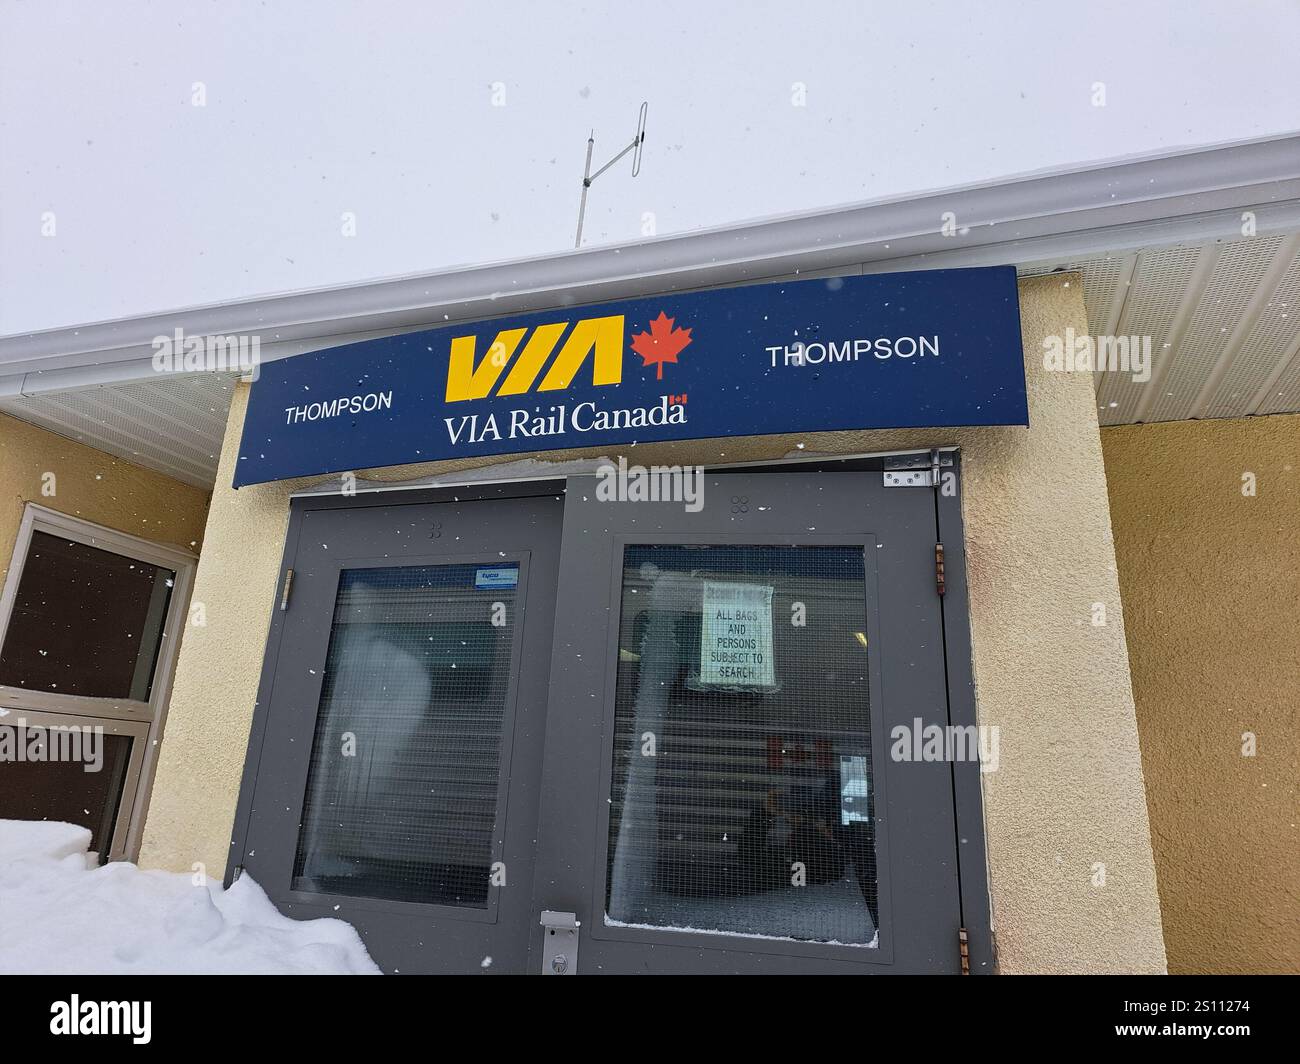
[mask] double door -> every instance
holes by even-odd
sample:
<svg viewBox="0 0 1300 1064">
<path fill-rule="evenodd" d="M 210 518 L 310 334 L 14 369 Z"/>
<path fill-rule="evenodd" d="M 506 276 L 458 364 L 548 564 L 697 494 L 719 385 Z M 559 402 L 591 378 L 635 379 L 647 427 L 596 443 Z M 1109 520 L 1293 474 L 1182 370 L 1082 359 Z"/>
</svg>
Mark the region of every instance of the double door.
<svg viewBox="0 0 1300 1064">
<path fill-rule="evenodd" d="M 942 604 L 935 585 L 936 494 L 924 489 L 886 489 L 878 472 L 706 474 L 700 503 L 606 501 L 592 477 L 451 493 L 296 500 L 285 561 L 289 592 L 273 625 L 236 828 L 239 863 L 289 916 L 348 919 L 386 972 L 957 972 L 962 917 L 951 761 L 911 757 L 926 729 L 950 725 Z"/>
</svg>

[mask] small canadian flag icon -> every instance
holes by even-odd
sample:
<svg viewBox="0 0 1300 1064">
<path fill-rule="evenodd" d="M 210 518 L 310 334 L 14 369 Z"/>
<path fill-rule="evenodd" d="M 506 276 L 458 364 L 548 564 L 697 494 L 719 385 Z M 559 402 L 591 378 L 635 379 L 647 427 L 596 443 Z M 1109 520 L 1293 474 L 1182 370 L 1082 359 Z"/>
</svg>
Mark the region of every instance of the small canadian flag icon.
<svg viewBox="0 0 1300 1064">
<path fill-rule="evenodd" d="M 650 332 L 642 332 L 632 335 L 631 349 L 641 356 L 645 367 L 652 365 L 656 367 L 656 380 L 663 380 L 663 368 L 665 363 L 676 363 L 678 354 L 691 343 L 691 328 L 675 328 L 675 319 L 667 317 L 662 310 L 657 317 L 650 322 Z"/>
</svg>

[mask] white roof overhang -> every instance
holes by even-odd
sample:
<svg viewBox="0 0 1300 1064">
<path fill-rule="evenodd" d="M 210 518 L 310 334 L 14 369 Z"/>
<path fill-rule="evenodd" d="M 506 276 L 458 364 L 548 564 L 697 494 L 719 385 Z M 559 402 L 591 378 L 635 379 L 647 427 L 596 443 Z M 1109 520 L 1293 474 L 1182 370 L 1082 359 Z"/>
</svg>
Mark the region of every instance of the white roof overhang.
<svg viewBox="0 0 1300 1064">
<path fill-rule="evenodd" d="M 0 410 L 197 483 L 211 481 L 230 380 L 157 374 L 152 370 L 153 339 L 181 329 L 188 335 L 257 335 L 264 361 L 401 330 L 641 295 L 822 274 L 1013 264 L 1028 274 L 1063 268 L 1082 270 L 1094 332 L 1145 333 L 1180 351 L 1157 388 L 1131 394 L 1108 378 L 1099 396 L 1104 422 L 1300 410 L 1296 316 L 1285 314 L 1285 302 L 1300 284 L 1300 133 L 1013 177 L 973 187 L 954 188 L 517 261 L 486 264 L 142 315 L 124 319 L 0 337 Z M 174 430 L 189 437 L 182 465 L 167 466 L 167 435 Z M 133 432 L 132 412 L 151 412 L 147 429 Z M 953 235 L 943 235 L 948 216 L 956 220 Z M 1245 354 L 1245 363 L 1235 373 L 1231 359 Z"/>
</svg>

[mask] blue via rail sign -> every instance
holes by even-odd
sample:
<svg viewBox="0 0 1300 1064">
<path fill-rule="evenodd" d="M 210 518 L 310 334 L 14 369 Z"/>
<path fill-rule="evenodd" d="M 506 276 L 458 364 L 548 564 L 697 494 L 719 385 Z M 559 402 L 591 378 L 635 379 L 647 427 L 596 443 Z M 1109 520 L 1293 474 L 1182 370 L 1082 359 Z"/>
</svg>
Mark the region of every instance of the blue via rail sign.
<svg viewBox="0 0 1300 1064">
<path fill-rule="evenodd" d="M 234 481 L 235 487 L 287 478 L 458 458 L 663 441 L 853 429 L 1028 424 L 1016 276 L 1012 266 L 807 280 L 648 298 L 448 326 L 328 349 L 266 363 L 252 388 Z"/>
</svg>

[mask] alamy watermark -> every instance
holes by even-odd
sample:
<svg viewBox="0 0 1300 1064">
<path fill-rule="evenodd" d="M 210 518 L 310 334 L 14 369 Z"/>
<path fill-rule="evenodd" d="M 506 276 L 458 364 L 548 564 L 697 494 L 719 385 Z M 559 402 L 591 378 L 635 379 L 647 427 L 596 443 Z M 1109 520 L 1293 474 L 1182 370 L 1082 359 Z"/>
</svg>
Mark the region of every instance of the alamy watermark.
<svg viewBox="0 0 1300 1064">
<path fill-rule="evenodd" d="M 156 372 L 240 372 L 245 380 L 257 381 L 260 370 L 260 335 L 230 335 L 187 336 L 182 329 L 176 328 L 171 336 L 159 335 L 153 338 L 153 366 Z"/>
<path fill-rule="evenodd" d="M 51 1035 L 92 1035 L 129 1036 L 134 1044 L 148 1044 L 151 1040 L 151 1001 L 124 1000 L 112 1001 L 82 1000 L 76 993 L 67 1000 L 55 1000 L 50 1007 L 51 1017 L 49 1027 Z"/>
<path fill-rule="evenodd" d="M 909 724 L 899 724 L 891 729 L 890 759 L 896 762 L 979 762 L 981 772 L 995 772 L 1000 762 L 1000 731 L 998 725 L 954 725 L 924 724 L 922 718 L 917 717 Z"/>
<path fill-rule="evenodd" d="M 1098 371 L 1131 373 L 1134 383 L 1145 383 L 1150 380 L 1152 367 L 1151 336 L 1076 335 L 1072 328 L 1067 328 L 1064 335 L 1049 335 L 1043 339 L 1043 365 L 1046 370 L 1061 372 L 1093 372 Z"/>
<path fill-rule="evenodd" d="M 616 463 L 602 463 L 597 469 L 596 498 L 602 502 L 664 502 L 681 503 L 686 512 L 698 512 L 703 509 L 704 471 L 703 466 L 629 466 L 621 456 Z"/>
<path fill-rule="evenodd" d="M 85 772 L 99 772 L 103 766 L 103 726 L 62 725 L 54 726 L 29 725 L 26 718 L 19 717 L 15 725 L 0 724 L 0 763 L 81 762 Z"/>
</svg>

